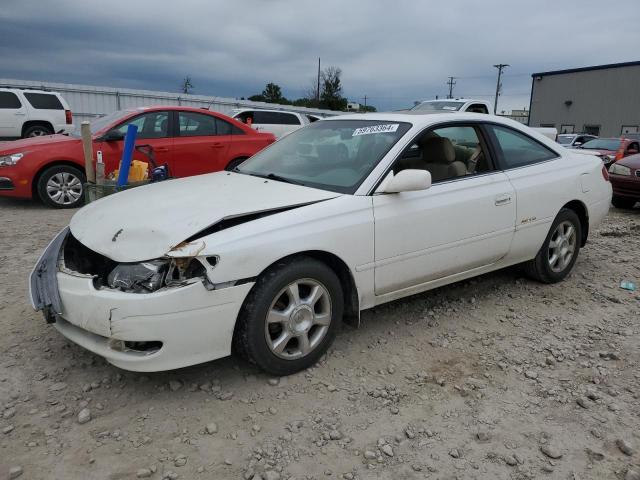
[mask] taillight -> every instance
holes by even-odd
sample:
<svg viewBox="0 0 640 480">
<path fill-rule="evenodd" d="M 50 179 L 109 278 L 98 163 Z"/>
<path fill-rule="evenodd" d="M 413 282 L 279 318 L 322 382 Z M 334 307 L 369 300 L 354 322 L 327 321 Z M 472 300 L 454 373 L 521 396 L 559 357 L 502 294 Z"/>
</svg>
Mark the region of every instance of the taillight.
<svg viewBox="0 0 640 480">
<path fill-rule="evenodd" d="M 73 119 L 71 110 L 65 110 L 65 114 L 66 124 L 72 124 Z"/>
<path fill-rule="evenodd" d="M 602 171 L 602 175 L 605 181 L 610 181 L 609 179 L 609 175 L 607 169 L 605 165 L 603 165 L 602 168 L 601 173 Z"/>
</svg>

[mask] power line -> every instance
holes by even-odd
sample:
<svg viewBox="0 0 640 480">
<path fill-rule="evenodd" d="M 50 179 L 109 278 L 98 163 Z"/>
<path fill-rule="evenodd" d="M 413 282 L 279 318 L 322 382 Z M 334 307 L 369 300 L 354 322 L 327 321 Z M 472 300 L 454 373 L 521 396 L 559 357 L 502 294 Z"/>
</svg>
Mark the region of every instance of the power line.
<svg viewBox="0 0 640 480">
<path fill-rule="evenodd" d="M 450 76 L 449 75 L 448 80 L 446 83 L 449 87 L 449 93 L 447 98 L 451 99 L 452 97 L 453 99 L 453 88 L 456 84 L 455 80 L 457 77 Z"/>
<path fill-rule="evenodd" d="M 495 98 L 494 105 L 494 113 L 497 113 L 498 98 L 500 94 L 501 86 L 501 77 L 503 69 L 510 66 L 511 65 L 505 64 L 498 64 L 493 66 L 498 69 L 498 74 L 497 81 Z"/>
</svg>

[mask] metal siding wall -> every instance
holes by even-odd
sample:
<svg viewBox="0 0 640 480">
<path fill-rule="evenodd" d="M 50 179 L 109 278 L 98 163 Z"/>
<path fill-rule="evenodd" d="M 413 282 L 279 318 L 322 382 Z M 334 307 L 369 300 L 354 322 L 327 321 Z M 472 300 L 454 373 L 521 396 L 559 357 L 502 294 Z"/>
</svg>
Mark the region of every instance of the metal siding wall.
<svg viewBox="0 0 640 480">
<path fill-rule="evenodd" d="M 111 113 L 119 109 L 134 108 L 155 105 L 179 105 L 195 107 L 208 107 L 212 110 L 227 114 L 236 108 L 245 107 L 294 111 L 301 113 L 317 114 L 330 116 L 344 114 L 340 112 L 320 109 L 312 109 L 275 104 L 237 100 L 232 98 L 181 94 L 177 93 L 142 90 L 122 89 L 92 86 L 10 79 L 0 79 L 0 85 L 24 88 L 28 87 L 59 92 L 69 104 L 74 116 L 74 123 L 78 123 L 84 120 L 92 120 L 100 116 Z"/>
<path fill-rule="evenodd" d="M 540 81 L 534 78 L 533 95 L 530 116 L 531 120 L 530 125 L 553 124 L 560 130 L 562 124 L 575 125 L 575 132 L 581 132 L 585 125 L 600 125 L 600 137 L 620 137 L 622 125 L 640 125 L 640 66 L 623 67 L 543 76 Z M 567 100 L 573 103 L 569 106 L 564 105 Z"/>
</svg>

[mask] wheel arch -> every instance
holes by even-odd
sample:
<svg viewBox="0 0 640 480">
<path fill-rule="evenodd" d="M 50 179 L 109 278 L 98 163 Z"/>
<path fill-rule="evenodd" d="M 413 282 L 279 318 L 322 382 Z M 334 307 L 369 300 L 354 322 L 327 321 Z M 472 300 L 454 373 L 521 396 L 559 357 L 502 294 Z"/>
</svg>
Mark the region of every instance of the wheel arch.
<svg viewBox="0 0 640 480">
<path fill-rule="evenodd" d="M 55 135 L 55 131 L 52 123 L 48 121 L 44 120 L 27 120 L 22 126 L 21 133 L 21 137 L 24 138 L 25 133 L 27 129 L 33 126 L 40 125 L 42 125 L 48 127 Z"/>
<path fill-rule="evenodd" d="M 343 289 L 345 302 L 344 307 L 344 321 L 349 324 L 357 327 L 359 325 L 360 313 L 360 306 L 358 290 L 355 280 L 350 268 L 341 258 L 334 254 L 323 250 L 308 250 L 289 255 L 279 259 L 273 262 L 262 271 L 256 278 L 260 277 L 267 271 L 275 265 L 284 261 L 291 261 L 298 257 L 310 257 L 323 263 L 333 270 L 339 279 Z"/>
<path fill-rule="evenodd" d="M 589 219 L 588 210 L 586 206 L 582 201 L 578 200 L 572 200 L 564 205 L 562 208 L 571 210 L 575 212 L 579 219 L 581 224 L 581 247 L 584 247 L 587 241 L 589 230 Z"/>
<path fill-rule="evenodd" d="M 38 198 L 37 186 L 40 178 L 44 172 L 51 167 L 62 166 L 64 165 L 73 167 L 81 171 L 85 176 L 86 174 L 84 166 L 70 160 L 62 159 L 48 162 L 39 167 L 36 173 L 33 177 L 31 187 L 32 198 Z"/>
</svg>

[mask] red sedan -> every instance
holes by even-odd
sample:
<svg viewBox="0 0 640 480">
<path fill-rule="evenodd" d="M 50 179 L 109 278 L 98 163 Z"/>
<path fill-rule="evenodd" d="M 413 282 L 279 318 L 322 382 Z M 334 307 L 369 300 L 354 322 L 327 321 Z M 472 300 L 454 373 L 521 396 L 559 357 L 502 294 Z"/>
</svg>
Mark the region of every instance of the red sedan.
<svg viewBox="0 0 640 480">
<path fill-rule="evenodd" d="M 222 114 L 203 109 L 171 106 L 167 107 L 149 107 L 115 112 L 92 122 L 93 148 L 96 156 L 101 152 L 107 175 L 118 168 L 122 154 L 125 134 L 130 123 L 138 127 L 137 144 L 152 145 L 157 165 L 168 164 L 171 177 L 183 177 L 213 172 L 237 166 L 244 160 L 275 141 L 274 134 L 257 132 L 248 126 Z M 47 205 L 58 208 L 78 207 L 83 201 L 83 184 L 85 180 L 83 150 L 78 129 L 70 135 L 53 135 L 0 143 L 0 195 L 27 198 L 38 197 Z M 134 159 L 147 160 L 144 156 L 134 153 Z"/>
<path fill-rule="evenodd" d="M 611 165 L 609 169 L 609 175 L 613 190 L 612 202 L 615 207 L 620 208 L 632 208 L 640 199 L 640 155 L 633 155 L 618 161 Z"/>
<path fill-rule="evenodd" d="M 636 140 L 621 137 L 623 138 L 598 138 L 588 141 L 580 146 L 579 149 L 591 150 L 596 151 L 607 165 L 620 160 L 630 155 L 636 154 L 640 152 L 640 143 Z"/>
</svg>

